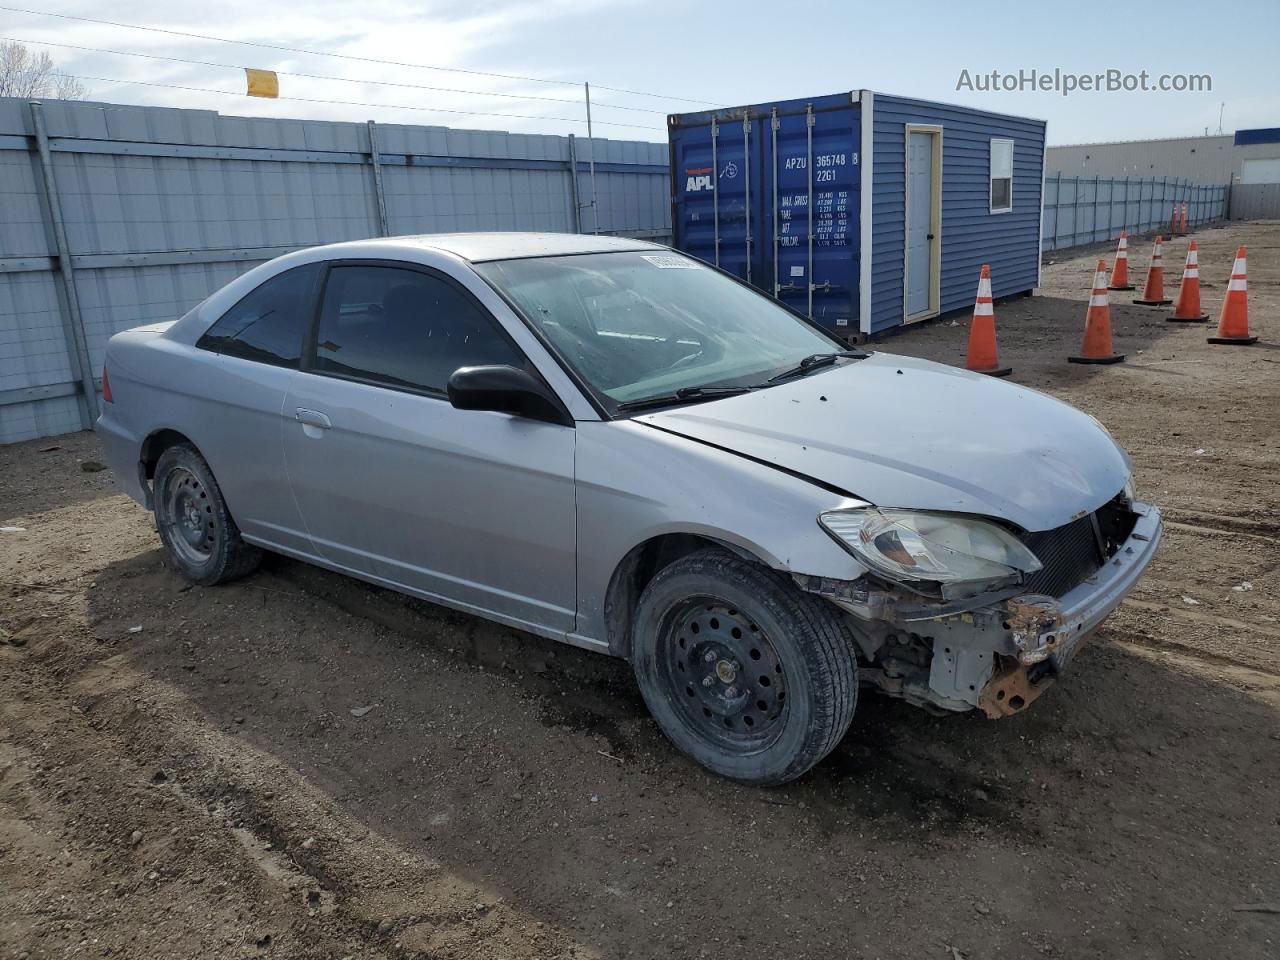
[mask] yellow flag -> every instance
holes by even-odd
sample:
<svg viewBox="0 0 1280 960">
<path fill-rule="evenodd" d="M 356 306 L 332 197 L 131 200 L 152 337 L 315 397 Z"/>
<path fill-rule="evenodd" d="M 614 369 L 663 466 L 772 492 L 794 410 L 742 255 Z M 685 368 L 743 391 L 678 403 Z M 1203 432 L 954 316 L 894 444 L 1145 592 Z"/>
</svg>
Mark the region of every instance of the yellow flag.
<svg viewBox="0 0 1280 960">
<path fill-rule="evenodd" d="M 273 71 L 245 68 L 247 83 L 247 95 L 253 97 L 277 98 L 279 94 L 279 84 L 277 74 Z"/>
</svg>

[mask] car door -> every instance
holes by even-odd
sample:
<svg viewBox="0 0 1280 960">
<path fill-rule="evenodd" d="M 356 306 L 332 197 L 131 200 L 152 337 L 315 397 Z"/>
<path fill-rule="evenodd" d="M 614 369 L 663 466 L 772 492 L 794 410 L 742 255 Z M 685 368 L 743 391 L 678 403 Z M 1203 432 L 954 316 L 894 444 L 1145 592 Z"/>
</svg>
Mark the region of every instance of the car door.
<svg viewBox="0 0 1280 960">
<path fill-rule="evenodd" d="M 506 363 L 533 369 L 491 315 L 455 280 L 427 268 L 381 261 L 347 261 L 329 265 L 309 351 L 285 405 L 295 419 L 284 446 L 292 488 L 313 541 L 326 560 L 366 576 L 466 609 L 490 613 L 518 625 L 557 632 L 573 630 L 576 604 L 574 459 L 575 429 L 500 413 L 457 410 L 447 400 L 447 379 L 460 366 Z"/>
<path fill-rule="evenodd" d="M 216 320 L 195 344 L 198 350 L 213 353 L 188 382 L 173 385 L 186 393 L 198 413 L 190 429 L 192 437 L 210 465 L 242 534 L 251 541 L 294 552 L 311 553 L 311 546 L 288 483 L 281 445 L 281 416 L 290 382 L 298 369 L 314 310 L 321 265 L 313 263 L 286 270 L 262 282 Z"/>
</svg>

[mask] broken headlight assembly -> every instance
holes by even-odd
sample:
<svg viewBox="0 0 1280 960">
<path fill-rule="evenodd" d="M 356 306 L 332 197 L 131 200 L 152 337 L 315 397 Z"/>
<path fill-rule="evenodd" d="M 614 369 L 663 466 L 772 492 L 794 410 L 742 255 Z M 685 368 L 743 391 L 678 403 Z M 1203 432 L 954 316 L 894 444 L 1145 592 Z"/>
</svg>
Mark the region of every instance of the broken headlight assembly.
<svg viewBox="0 0 1280 960">
<path fill-rule="evenodd" d="M 901 584 L 936 584 L 943 597 L 954 597 L 1020 582 L 1023 576 L 1041 570 L 1042 564 L 1030 550 L 1012 534 L 992 522 L 966 516 L 895 509 L 867 508 L 825 512 L 818 519 L 823 529 L 880 576 Z"/>
</svg>

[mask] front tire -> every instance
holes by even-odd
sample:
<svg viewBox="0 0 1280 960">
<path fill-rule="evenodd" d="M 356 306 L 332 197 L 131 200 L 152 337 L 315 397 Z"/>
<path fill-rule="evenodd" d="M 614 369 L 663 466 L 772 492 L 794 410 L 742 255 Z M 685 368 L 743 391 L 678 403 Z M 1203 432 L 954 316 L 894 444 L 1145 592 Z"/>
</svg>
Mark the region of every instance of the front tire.
<svg viewBox="0 0 1280 960">
<path fill-rule="evenodd" d="M 680 558 L 659 572 L 643 591 L 637 607 L 631 659 L 643 697 L 661 728 L 676 745 L 713 773 L 755 785 L 779 785 L 806 773 L 839 743 L 850 723 L 856 706 L 858 683 L 854 638 L 834 607 L 797 589 L 784 575 L 722 550 L 708 549 Z"/>
<path fill-rule="evenodd" d="M 175 568 L 186 578 L 200 585 L 214 585 L 242 577 L 252 572 L 261 561 L 261 550 L 243 541 L 209 466 L 195 448 L 187 444 L 179 444 L 166 449 L 159 458 L 155 471 L 153 497 L 156 526 Z"/>
</svg>

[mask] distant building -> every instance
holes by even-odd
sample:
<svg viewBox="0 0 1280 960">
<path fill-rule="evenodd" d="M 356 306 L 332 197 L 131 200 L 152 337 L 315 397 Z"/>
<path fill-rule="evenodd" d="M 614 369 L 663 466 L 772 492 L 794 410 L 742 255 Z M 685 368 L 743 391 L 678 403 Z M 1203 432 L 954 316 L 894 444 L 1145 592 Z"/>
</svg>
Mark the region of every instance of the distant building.
<svg viewBox="0 0 1280 960">
<path fill-rule="evenodd" d="M 1244 184 L 1265 183 L 1271 184 L 1280 183 L 1280 127 L 1237 131 L 1234 143 L 1234 154 L 1237 160 L 1233 181 Z"/>
<path fill-rule="evenodd" d="M 1184 179 L 1203 184 L 1239 183 L 1280 183 L 1280 127 L 1237 131 L 1234 135 L 1224 135 L 1078 144 L 1047 147 L 1045 168 L 1047 176 L 1118 176 Z"/>
</svg>

